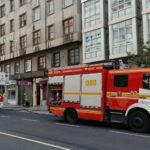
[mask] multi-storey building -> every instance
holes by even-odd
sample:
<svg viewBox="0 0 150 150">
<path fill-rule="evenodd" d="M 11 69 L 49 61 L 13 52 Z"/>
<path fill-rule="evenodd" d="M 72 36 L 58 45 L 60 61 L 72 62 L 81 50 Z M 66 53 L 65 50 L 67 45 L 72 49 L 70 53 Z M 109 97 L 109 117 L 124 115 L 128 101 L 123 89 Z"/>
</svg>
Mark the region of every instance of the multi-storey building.
<svg viewBox="0 0 150 150">
<path fill-rule="evenodd" d="M 83 42 L 83 63 L 91 63 L 96 62 L 103 61 L 106 59 L 106 55 L 108 51 L 108 26 L 107 28 L 108 20 L 108 1 L 106 0 L 81 0 L 82 6 L 82 24 Z"/>
<path fill-rule="evenodd" d="M 144 35 L 143 33 L 144 37 L 144 44 L 150 44 L 150 0 L 142 0 L 142 5 L 143 9 L 142 13 L 143 17 L 143 31 Z"/>
<path fill-rule="evenodd" d="M 142 30 L 141 11 L 141 0 L 110 0 L 108 1 L 109 5 L 109 9 L 108 7 L 109 15 L 109 58 L 111 59 L 120 58 L 128 56 L 128 53 L 137 54 L 138 52 L 138 48 L 141 43 L 142 37 L 142 33 L 141 28 Z"/>
<path fill-rule="evenodd" d="M 82 38 L 81 33 L 81 6 L 80 1 L 76 0 L 17 0 L 19 1 L 11 0 L 1 0 L 0 3 L 0 71 L 4 71 L 10 74 L 11 79 L 18 81 L 18 97 L 19 95 L 18 104 L 24 104 L 26 100 L 31 104 L 35 106 L 43 102 L 42 100 L 46 99 L 46 86 L 45 81 L 48 79 L 44 77 L 44 73 L 46 69 L 52 69 L 58 67 L 77 65 L 81 63 L 81 42 Z M 9 87 L 7 95 L 9 100 L 9 95 L 15 96 L 17 91 L 12 91 L 12 87 Z"/>
</svg>

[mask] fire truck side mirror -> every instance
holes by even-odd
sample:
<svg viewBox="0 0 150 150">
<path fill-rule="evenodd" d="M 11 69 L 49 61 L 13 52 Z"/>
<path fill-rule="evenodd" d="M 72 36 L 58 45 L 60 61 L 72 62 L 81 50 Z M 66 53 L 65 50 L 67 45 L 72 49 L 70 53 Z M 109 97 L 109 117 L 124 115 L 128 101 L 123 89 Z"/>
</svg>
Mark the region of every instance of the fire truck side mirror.
<svg viewBox="0 0 150 150">
<path fill-rule="evenodd" d="M 44 77 L 48 77 L 48 70 L 44 70 Z"/>
</svg>

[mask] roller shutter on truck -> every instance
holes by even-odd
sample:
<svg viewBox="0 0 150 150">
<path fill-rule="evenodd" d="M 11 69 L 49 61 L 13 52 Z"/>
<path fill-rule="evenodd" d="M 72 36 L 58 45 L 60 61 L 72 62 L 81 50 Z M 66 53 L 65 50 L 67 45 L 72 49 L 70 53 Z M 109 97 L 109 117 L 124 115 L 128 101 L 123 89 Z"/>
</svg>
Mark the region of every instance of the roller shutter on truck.
<svg viewBox="0 0 150 150">
<path fill-rule="evenodd" d="M 91 74 L 75 75 L 65 76 L 64 89 L 64 102 L 79 103 L 82 108 L 94 108 L 98 109 L 101 108 L 101 104 L 102 90 L 102 73 L 94 73 L 96 74 Z"/>
<path fill-rule="evenodd" d="M 97 109 L 101 108 L 102 91 L 102 73 L 98 73 L 94 74 L 84 74 L 82 77 L 82 88 L 81 103 L 81 107 L 86 108 L 97 108 Z"/>
</svg>

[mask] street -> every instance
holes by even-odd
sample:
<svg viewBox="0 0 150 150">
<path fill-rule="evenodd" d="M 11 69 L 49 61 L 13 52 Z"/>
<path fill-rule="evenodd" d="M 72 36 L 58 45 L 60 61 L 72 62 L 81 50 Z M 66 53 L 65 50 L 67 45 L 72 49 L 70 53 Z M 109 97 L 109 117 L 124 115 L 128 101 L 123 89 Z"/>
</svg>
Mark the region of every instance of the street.
<svg viewBox="0 0 150 150">
<path fill-rule="evenodd" d="M 141 150 L 141 149 L 145 150 L 149 150 L 150 144 L 150 134 L 139 134 L 131 132 L 124 126 L 115 124 L 109 124 L 93 122 L 86 121 L 82 121 L 76 125 L 70 125 L 65 123 L 61 118 L 57 118 L 51 115 L 47 115 L 35 114 L 31 112 L 19 110 L 15 110 L 3 109 L 0 113 L 0 143 L 1 149 L 6 150 L 26 150 L 24 149 L 33 150 L 49 150 L 47 149 L 56 150 L 112 150 Z"/>
</svg>

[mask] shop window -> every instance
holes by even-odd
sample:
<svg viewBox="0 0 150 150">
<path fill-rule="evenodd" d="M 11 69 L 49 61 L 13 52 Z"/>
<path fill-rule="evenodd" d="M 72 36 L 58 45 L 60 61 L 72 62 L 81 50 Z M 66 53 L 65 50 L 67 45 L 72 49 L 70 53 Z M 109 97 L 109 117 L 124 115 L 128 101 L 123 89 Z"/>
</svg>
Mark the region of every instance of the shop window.
<svg viewBox="0 0 150 150">
<path fill-rule="evenodd" d="M 118 87 L 117 88 L 121 87 L 125 88 L 123 87 L 128 87 L 128 75 L 118 75 L 114 76 L 114 87 Z"/>
<path fill-rule="evenodd" d="M 16 100 L 16 91 L 14 90 L 8 90 L 8 99 L 12 100 Z"/>
<path fill-rule="evenodd" d="M 57 102 L 62 100 L 62 84 L 58 85 L 49 85 L 49 102 Z"/>
</svg>

